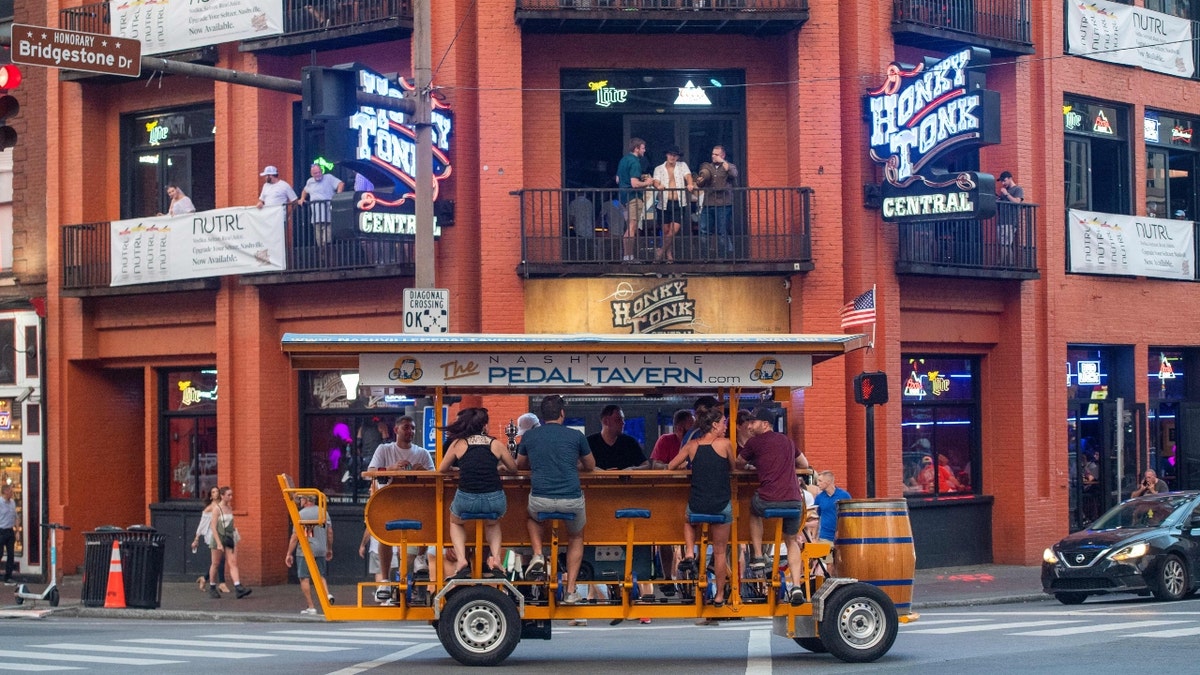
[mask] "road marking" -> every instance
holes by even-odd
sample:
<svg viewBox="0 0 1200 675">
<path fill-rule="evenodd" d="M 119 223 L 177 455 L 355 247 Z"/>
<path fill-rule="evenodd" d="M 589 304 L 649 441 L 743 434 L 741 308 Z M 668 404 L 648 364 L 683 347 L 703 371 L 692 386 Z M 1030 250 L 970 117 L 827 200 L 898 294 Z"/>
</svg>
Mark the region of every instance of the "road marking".
<svg viewBox="0 0 1200 675">
<path fill-rule="evenodd" d="M 54 643 L 52 644 L 37 645 L 37 647 L 57 649 L 123 653 L 156 656 L 185 657 L 194 657 L 220 659 L 239 659 L 268 657 L 274 655 L 267 653 L 228 653 L 220 651 L 219 645 L 211 644 L 207 650 L 163 649 L 114 645 L 106 645 L 79 643 Z"/>
<path fill-rule="evenodd" d="M 259 641 L 242 643 L 227 641 L 222 643 L 218 646 L 236 649 L 284 649 L 288 651 L 305 652 L 322 652 L 343 651 L 355 649 L 357 647 L 343 647 L 332 645 L 315 645 L 281 644 Z M 168 646 L 193 646 L 214 648 L 213 641 L 198 640 L 146 638 L 118 640 L 122 642 Z M 254 636 L 247 636 L 249 640 Z M 371 643 L 378 644 L 378 640 Z"/>
<path fill-rule="evenodd" d="M 50 654 L 39 652 L 31 652 L 15 650 L 0 650 L 0 658 L 13 658 L 56 661 L 79 662 L 90 664 L 100 663 L 124 665 L 138 665 L 142 666 L 155 665 L 169 665 L 183 663 L 182 661 L 159 659 L 143 659 L 110 657 L 95 655 L 80 655 Z"/>
<path fill-rule="evenodd" d="M 356 675 L 371 669 L 399 661 L 436 646 L 433 642 L 428 644 L 416 645 L 400 651 L 394 652 L 374 660 L 361 663 L 338 670 L 331 673 L 328 675 Z"/>
<path fill-rule="evenodd" d="M 1056 618 L 1055 620 L 1004 623 L 964 626 L 954 626 L 906 631 L 906 635 L 917 634 L 951 634 L 1029 628 L 1040 626 L 1059 625 L 1063 623 L 1080 623 L 1080 621 L 1065 621 Z"/>
<path fill-rule="evenodd" d="M 1179 628 L 1131 635 L 1126 637 L 1166 638 L 1187 637 L 1187 636 L 1200 635 L 1200 627 L 1191 627 L 1189 628 Z"/>
<path fill-rule="evenodd" d="M 384 639 L 390 639 L 395 637 L 395 634 L 386 632 L 376 631 L 357 631 L 317 630 L 286 630 L 284 631 L 274 631 L 273 633 L 284 635 L 303 635 L 333 637 L 341 636 L 354 637 L 372 637 Z"/>
<path fill-rule="evenodd" d="M 1034 631 L 1011 633 L 1011 635 L 1048 637 L 1069 636 L 1097 632 L 1121 631 L 1163 625 L 1185 623 L 1181 621 L 1163 620 L 1147 620 L 1142 621 L 1118 623 L 1107 625 L 1089 625 Z"/>
<path fill-rule="evenodd" d="M 83 668 L 71 666 L 46 665 L 36 664 L 4 663 L 0 663 L 0 670 L 31 672 L 63 671 L 74 670 L 80 670 Z"/>
<path fill-rule="evenodd" d="M 748 637 L 746 675 L 769 675 L 773 672 L 771 646 L 771 630 L 759 629 L 750 631 Z"/>
<path fill-rule="evenodd" d="M 318 636 L 306 637 L 285 636 L 272 634 L 259 636 L 236 634 L 216 634 L 216 635 L 201 636 L 214 639 L 247 641 L 258 640 L 269 640 L 273 642 L 290 643 L 328 643 L 354 645 L 370 645 L 377 646 L 381 645 L 380 639 L 359 639 L 340 637 L 322 637 Z M 400 646 L 410 643 L 404 642 L 387 642 L 388 646 Z"/>
<path fill-rule="evenodd" d="M 911 627 L 922 628 L 929 625 L 934 625 L 949 624 L 960 625 L 964 623 L 982 622 L 992 620 L 988 618 L 949 619 L 927 619 L 923 617 L 918 622 L 909 624 L 902 624 L 899 626 L 903 629 Z"/>
</svg>

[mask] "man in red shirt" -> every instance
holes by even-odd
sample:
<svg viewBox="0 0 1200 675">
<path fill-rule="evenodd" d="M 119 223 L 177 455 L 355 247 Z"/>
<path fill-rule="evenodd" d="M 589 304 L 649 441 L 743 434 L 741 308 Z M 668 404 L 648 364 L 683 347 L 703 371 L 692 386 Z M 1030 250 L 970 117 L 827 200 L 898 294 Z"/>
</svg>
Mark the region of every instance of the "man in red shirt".
<svg viewBox="0 0 1200 675">
<path fill-rule="evenodd" d="M 665 469 L 667 464 L 676 456 L 682 447 L 682 439 L 692 427 L 694 423 L 694 417 L 691 411 L 686 409 L 680 409 L 674 414 L 672 432 L 664 434 L 657 440 L 652 451 L 649 468 L 656 469 Z"/>
<path fill-rule="evenodd" d="M 754 434 L 737 457 L 738 468 L 745 468 L 746 464 L 752 464 L 756 469 L 760 484 L 751 500 L 750 534 L 751 538 L 751 569 L 765 568 L 765 560 L 762 556 L 763 518 L 765 510 L 773 508 L 790 508 L 803 512 L 804 500 L 795 470 L 809 468 L 807 460 L 787 435 L 775 431 L 776 411 L 759 405 L 751 413 L 750 429 Z M 789 555 L 797 555 L 802 547 L 799 535 L 801 518 L 785 518 L 783 522 L 783 536 Z M 794 605 L 804 602 L 802 587 L 802 565 L 793 564 L 788 567 L 794 585 L 790 599 Z"/>
</svg>

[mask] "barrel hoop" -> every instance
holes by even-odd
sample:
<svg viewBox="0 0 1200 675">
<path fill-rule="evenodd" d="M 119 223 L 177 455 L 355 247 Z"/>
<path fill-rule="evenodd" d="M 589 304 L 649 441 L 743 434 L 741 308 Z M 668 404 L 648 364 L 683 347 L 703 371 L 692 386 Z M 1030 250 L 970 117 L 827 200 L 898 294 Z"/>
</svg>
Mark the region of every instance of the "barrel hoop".
<svg viewBox="0 0 1200 675">
<path fill-rule="evenodd" d="M 912 579 L 889 579 L 887 580 L 861 580 L 865 583 L 876 586 L 912 586 L 914 582 Z"/>
<path fill-rule="evenodd" d="M 880 537 L 876 538 L 839 538 L 835 540 L 835 546 L 873 544 L 912 544 L 914 540 L 910 537 Z"/>
<path fill-rule="evenodd" d="M 884 517 L 905 516 L 909 515 L 907 511 L 849 511 L 843 512 L 839 511 L 838 518 L 851 517 Z"/>
</svg>

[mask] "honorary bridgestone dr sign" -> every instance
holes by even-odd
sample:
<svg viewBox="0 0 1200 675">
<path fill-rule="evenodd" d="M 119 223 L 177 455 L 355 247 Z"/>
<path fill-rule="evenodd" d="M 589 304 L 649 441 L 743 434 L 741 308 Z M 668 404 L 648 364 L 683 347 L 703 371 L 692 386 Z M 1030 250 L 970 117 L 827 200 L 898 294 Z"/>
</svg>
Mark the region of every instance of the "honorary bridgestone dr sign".
<svg viewBox="0 0 1200 675">
<path fill-rule="evenodd" d="M 117 75 L 139 76 L 141 66 L 141 44 L 137 41 L 101 35 L 18 24 L 14 24 L 12 30 L 11 58 L 14 63 L 47 67 L 54 67 Z"/>
</svg>

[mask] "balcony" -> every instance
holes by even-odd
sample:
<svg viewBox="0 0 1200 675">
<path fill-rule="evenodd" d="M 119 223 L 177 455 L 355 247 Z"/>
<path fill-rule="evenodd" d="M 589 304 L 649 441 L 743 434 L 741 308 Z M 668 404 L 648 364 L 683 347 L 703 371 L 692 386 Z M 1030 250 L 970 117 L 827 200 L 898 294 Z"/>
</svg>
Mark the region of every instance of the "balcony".
<svg viewBox="0 0 1200 675">
<path fill-rule="evenodd" d="M 989 48 L 994 55 L 1011 56 L 1033 54 L 1030 0 L 893 0 L 893 14 L 892 31 L 896 43 L 938 51 L 949 52 L 972 46 Z"/>
<path fill-rule="evenodd" d="M 315 49 L 328 50 L 409 38 L 413 29 L 412 0 L 283 0 L 284 33 L 266 38 L 242 41 L 240 51 L 286 55 L 303 54 Z"/>
<path fill-rule="evenodd" d="M 314 230 L 309 218 L 310 208 L 292 204 L 287 219 L 286 245 L 288 258 L 286 271 L 240 276 L 240 282 L 245 285 L 258 285 L 380 277 L 412 277 L 415 271 L 413 237 L 401 237 L 394 241 L 347 239 L 336 239 L 325 247 L 314 244 Z M 63 277 L 62 282 L 63 296 L 127 295 L 132 294 L 166 292 L 219 286 L 219 278 L 205 278 L 126 286 L 111 287 L 111 238 L 109 221 L 64 226 L 62 232 Z"/>
<path fill-rule="evenodd" d="M 899 224 L 899 248 L 895 267 L 898 274 L 1008 279 L 1036 279 L 1040 277 L 1037 266 L 1036 223 L 1037 204 L 1000 202 L 995 217 L 984 220 L 950 220 Z"/>
<path fill-rule="evenodd" d="M 809 19 L 808 0 L 516 0 L 515 20 L 525 33 L 657 33 L 770 35 L 786 33 L 800 28 Z"/>
<path fill-rule="evenodd" d="M 652 220 L 647 222 L 629 242 L 619 234 L 624 231 L 624 218 L 615 189 L 525 189 L 512 193 L 521 199 L 521 260 L 516 271 L 524 277 L 691 274 L 696 275 L 788 275 L 813 269 L 810 228 L 811 188 L 796 187 L 771 188 L 733 188 L 728 237 L 703 233 L 715 213 L 711 207 L 688 219 L 672 243 L 673 263 L 661 262 L 663 243 Z"/>
<path fill-rule="evenodd" d="M 108 2 L 99 2 L 59 10 L 59 29 L 111 35 L 111 23 L 110 6 Z M 198 48 L 155 55 L 160 57 L 182 62 L 207 65 L 215 65 L 219 59 L 215 45 Z M 59 70 L 60 80 L 69 81 L 87 80 L 91 82 L 107 82 L 116 83 L 130 81 L 130 77 L 69 70 Z M 154 71 L 144 71 L 140 77 L 149 78 Z"/>
</svg>

